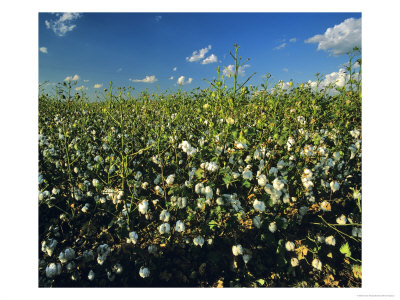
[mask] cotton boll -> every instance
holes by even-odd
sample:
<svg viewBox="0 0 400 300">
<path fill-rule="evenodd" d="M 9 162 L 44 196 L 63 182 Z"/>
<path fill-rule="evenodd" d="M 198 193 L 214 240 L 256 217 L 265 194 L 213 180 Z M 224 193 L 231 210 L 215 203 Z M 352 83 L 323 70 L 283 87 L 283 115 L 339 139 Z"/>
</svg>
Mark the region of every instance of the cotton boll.
<svg viewBox="0 0 400 300">
<path fill-rule="evenodd" d="M 138 239 L 138 234 L 134 231 L 133 231 L 129 233 L 129 238 L 127 242 L 129 243 L 130 242 L 134 244 L 136 244 Z"/>
<path fill-rule="evenodd" d="M 247 170 L 242 173 L 243 179 L 248 180 L 252 180 L 253 176 L 253 175 L 252 171 L 248 170 Z"/>
<path fill-rule="evenodd" d="M 297 267 L 299 264 L 299 260 L 297 258 L 293 257 L 292 259 L 291 257 L 291 263 L 292 267 Z"/>
<path fill-rule="evenodd" d="M 166 210 L 164 209 L 160 214 L 159 219 L 164 222 L 168 222 L 170 218 L 170 213 Z"/>
<path fill-rule="evenodd" d="M 263 175 L 259 175 L 257 179 L 258 180 L 258 184 L 262 187 L 264 187 L 267 183 L 267 179 L 266 175 L 262 174 Z"/>
<path fill-rule="evenodd" d="M 256 199 L 253 204 L 254 209 L 259 212 L 264 212 L 265 210 L 265 206 L 264 202 L 260 201 Z"/>
<path fill-rule="evenodd" d="M 60 263 L 54 264 L 56 263 L 50 263 L 46 268 L 46 275 L 48 278 L 52 278 L 56 276 L 61 274 L 61 265 Z"/>
<path fill-rule="evenodd" d="M 200 236 L 199 236 L 195 238 L 194 239 L 193 241 L 195 246 L 199 246 L 202 247 L 204 243 L 204 238 Z"/>
<path fill-rule="evenodd" d="M 175 175 L 173 174 L 171 175 L 169 175 L 166 179 L 167 186 L 168 185 L 172 185 L 175 179 Z"/>
<path fill-rule="evenodd" d="M 268 228 L 271 233 L 274 233 L 277 229 L 277 227 L 276 222 L 272 222 L 270 223 Z"/>
<path fill-rule="evenodd" d="M 160 234 L 168 234 L 170 231 L 170 227 L 169 223 L 164 223 L 159 226 L 159 230 Z"/>
<path fill-rule="evenodd" d="M 340 184 L 336 181 L 332 181 L 331 183 L 330 181 L 330 186 L 333 193 L 334 193 L 340 189 Z"/>
<path fill-rule="evenodd" d="M 139 273 L 140 277 L 145 278 L 149 277 L 150 276 L 150 272 L 148 268 L 142 266 L 139 271 Z"/>
<path fill-rule="evenodd" d="M 250 261 L 251 257 L 252 256 L 248 254 L 244 254 L 242 257 L 245 264 L 246 264 Z"/>
<path fill-rule="evenodd" d="M 277 178 L 275 178 L 273 182 L 273 186 L 275 190 L 280 191 L 284 188 L 285 184 L 285 182 L 284 181 Z"/>
<path fill-rule="evenodd" d="M 315 258 L 312 262 L 312 266 L 316 269 L 320 270 L 321 272 L 322 268 L 322 263 L 319 259 Z"/>
<path fill-rule="evenodd" d="M 239 244 L 237 245 L 232 246 L 232 252 L 234 256 L 243 255 L 244 251 L 243 247 Z"/>
<path fill-rule="evenodd" d="M 144 200 L 138 205 L 138 209 L 141 214 L 146 214 L 148 211 L 149 205 L 148 200 Z"/>
<path fill-rule="evenodd" d="M 325 243 L 328 245 L 335 246 L 336 242 L 335 238 L 333 236 L 329 236 L 325 238 Z"/>
<path fill-rule="evenodd" d="M 88 274 L 88 279 L 91 281 L 93 281 L 95 277 L 95 272 L 94 274 L 93 270 L 90 270 Z"/>
<path fill-rule="evenodd" d="M 322 211 L 331 211 L 331 206 L 329 202 L 325 200 L 321 203 L 320 207 Z"/>
<path fill-rule="evenodd" d="M 176 223 L 175 230 L 177 232 L 183 232 L 185 231 L 185 227 L 184 223 L 180 220 L 179 219 Z"/>
<path fill-rule="evenodd" d="M 293 242 L 289 241 L 287 243 L 286 241 L 285 247 L 287 251 L 294 251 L 295 249 L 295 244 Z"/>
<path fill-rule="evenodd" d="M 347 223 L 347 219 L 345 215 L 342 214 L 341 216 L 336 219 L 336 221 L 339 225 L 343 225 Z"/>
<path fill-rule="evenodd" d="M 154 245 L 149 245 L 148 248 L 148 253 L 151 254 L 155 254 L 157 251 L 157 247 Z"/>
<path fill-rule="evenodd" d="M 255 216 L 252 221 L 253 221 L 253 223 L 256 228 L 260 228 L 261 226 L 261 218 L 259 216 Z"/>
<path fill-rule="evenodd" d="M 118 263 L 113 266 L 113 271 L 117 274 L 121 274 L 123 272 L 123 268 L 121 264 Z"/>
</svg>

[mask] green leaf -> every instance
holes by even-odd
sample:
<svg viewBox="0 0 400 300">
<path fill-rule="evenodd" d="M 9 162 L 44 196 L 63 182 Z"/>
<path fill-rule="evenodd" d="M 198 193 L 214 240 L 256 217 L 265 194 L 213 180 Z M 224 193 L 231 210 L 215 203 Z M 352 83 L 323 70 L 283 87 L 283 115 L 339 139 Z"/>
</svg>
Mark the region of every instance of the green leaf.
<svg viewBox="0 0 400 300">
<path fill-rule="evenodd" d="M 250 188 L 251 185 L 249 181 L 246 180 L 241 184 L 247 188 Z"/>
<path fill-rule="evenodd" d="M 257 282 L 261 285 L 264 285 L 265 284 L 265 280 L 263 279 L 259 279 L 255 282 Z"/>
<path fill-rule="evenodd" d="M 340 249 L 340 252 L 346 256 L 346 257 L 350 257 L 351 255 L 350 247 L 349 246 L 348 242 L 344 244 L 343 244 Z"/>
<path fill-rule="evenodd" d="M 195 174 L 198 179 L 201 179 L 203 175 L 204 171 L 200 168 L 196 170 Z"/>
<path fill-rule="evenodd" d="M 211 229 L 212 229 L 216 226 L 218 226 L 218 223 L 214 220 L 213 220 L 208 223 L 208 224 L 210 228 Z"/>
</svg>

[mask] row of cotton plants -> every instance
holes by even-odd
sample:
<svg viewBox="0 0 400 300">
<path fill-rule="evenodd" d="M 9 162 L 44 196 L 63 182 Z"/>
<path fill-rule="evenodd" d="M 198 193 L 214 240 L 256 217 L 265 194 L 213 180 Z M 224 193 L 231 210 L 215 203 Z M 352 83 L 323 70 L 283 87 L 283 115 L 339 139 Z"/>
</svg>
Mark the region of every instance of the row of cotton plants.
<svg viewBox="0 0 400 300">
<path fill-rule="evenodd" d="M 291 91 L 259 92 L 256 88 L 243 89 L 232 97 L 222 80 L 216 82 L 225 88 L 200 90 L 190 93 L 132 96 L 129 90 L 111 87 L 104 92 L 104 102 L 88 102 L 82 94 L 65 101 L 43 94 L 39 97 L 39 286 L 361 286 L 361 97 L 359 91 L 337 88 L 337 94 L 315 92 L 307 85 L 292 87 Z"/>
</svg>

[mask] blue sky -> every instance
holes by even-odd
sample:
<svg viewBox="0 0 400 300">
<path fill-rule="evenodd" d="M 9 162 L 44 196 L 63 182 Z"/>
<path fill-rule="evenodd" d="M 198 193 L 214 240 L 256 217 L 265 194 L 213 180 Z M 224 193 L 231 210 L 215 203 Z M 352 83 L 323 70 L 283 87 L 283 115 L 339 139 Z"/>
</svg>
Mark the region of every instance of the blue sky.
<svg viewBox="0 0 400 300">
<path fill-rule="evenodd" d="M 111 80 L 115 86 L 132 86 L 139 92 L 148 89 L 152 92 L 174 91 L 180 88 L 189 91 L 197 87 L 205 88 L 209 85 L 202 78 L 210 80 L 216 77 L 218 65 L 228 67 L 234 63 L 228 52 L 233 51 L 235 42 L 240 46 L 239 53 L 243 59 L 250 58 L 242 70 L 239 80 L 243 81 L 254 72 L 257 73 L 248 83 L 260 87 L 267 72 L 271 73 L 274 83 L 278 80 L 300 82 L 315 80 L 314 73 L 331 74 L 335 75 L 348 60 L 346 52 L 355 46 L 361 46 L 361 13 L 55 13 L 39 13 L 39 83 L 47 81 L 46 89 L 52 92 L 55 83 L 69 79 L 77 79 L 76 88 L 81 89 L 91 96 L 97 91 L 102 91 Z M 233 79 L 227 79 L 229 86 Z"/>
</svg>

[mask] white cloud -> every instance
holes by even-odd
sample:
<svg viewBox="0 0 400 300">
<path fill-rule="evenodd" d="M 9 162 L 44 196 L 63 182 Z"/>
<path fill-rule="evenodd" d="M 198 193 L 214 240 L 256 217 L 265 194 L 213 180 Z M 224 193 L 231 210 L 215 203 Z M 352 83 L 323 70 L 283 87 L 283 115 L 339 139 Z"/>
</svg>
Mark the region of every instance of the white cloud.
<svg viewBox="0 0 400 300">
<path fill-rule="evenodd" d="M 75 81 L 79 80 L 80 76 L 79 78 L 79 75 L 75 74 L 74 76 L 68 76 L 63 80 L 66 81 Z"/>
<path fill-rule="evenodd" d="M 340 68 L 338 72 L 333 72 L 329 74 L 325 75 L 324 79 L 319 83 L 318 87 L 318 91 L 320 91 L 325 88 L 326 88 L 330 85 L 333 85 L 333 87 L 338 87 L 340 88 L 345 86 L 346 82 L 350 79 L 350 75 L 346 73 L 344 68 Z M 315 92 L 317 86 L 317 82 L 309 80 L 307 83 Z M 329 92 L 330 96 L 331 95 L 339 93 L 334 89 L 330 89 Z M 359 73 L 355 73 L 353 76 L 353 79 L 358 80 L 359 76 Z"/>
<path fill-rule="evenodd" d="M 175 78 L 172 76 L 168 79 L 173 80 Z"/>
<path fill-rule="evenodd" d="M 95 84 L 94 87 L 95 89 L 100 88 L 104 85 L 102 84 Z"/>
<path fill-rule="evenodd" d="M 292 38 L 288 41 L 292 43 L 296 42 L 297 39 L 296 38 Z"/>
<path fill-rule="evenodd" d="M 157 22 L 161 21 L 162 17 L 163 16 L 157 15 L 159 16 L 155 16 L 155 21 Z"/>
<path fill-rule="evenodd" d="M 186 57 L 186 60 L 190 62 L 194 62 L 203 59 L 208 52 L 210 49 L 211 51 L 211 45 L 210 45 L 207 47 L 193 52 L 191 57 Z"/>
<path fill-rule="evenodd" d="M 283 43 L 276 47 L 274 49 L 278 50 L 283 48 L 287 45 L 285 41 L 284 43 Z"/>
<path fill-rule="evenodd" d="M 288 68 L 284 68 L 282 69 L 284 72 L 288 72 L 289 71 Z"/>
<path fill-rule="evenodd" d="M 48 53 L 47 48 L 48 47 L 41 47 L 40 46 L 39 51 L 46 54 Z"/>
<path fill-rule="evenodd" d="M 218 57 L 213 54 L 212 54 L 201 62 L 203 63 L 201 64 L 208 64 L 217 62 L 218 59 L 216 58 Z"/>
<path fill-rule="evenodd" d="M 359 19 L 349 18 L 344 21 L 338 25 L 327 29 L 325 33 L 316 35 L 304 41 L 307 43 L 318 43 L 318 50 L 324 50 L 329 52 L 334 55 L 338 55 L 345 54 L 350 51 L 357 46 L 361 49 L 361 18 Z"/>
<path fill-rule="evenodd" d="M 89 82 L 91 80 L 84 79 L 86 80 L 82 80 L 85 82 Z"/>
<path fill-rule="evenodd" d="M 82 90 L 86 87 L 83 85 L 82 86 L 76 87 L 75 90 L 78 91 Z"/>
<path fill-rule="evenodd" d="M 177 71 L 177 67 L 175 67 L 174 66 L 173 71 Z"/>
<path fill-rule="evenodd" d="M 229 75 L 233 76 L 235 71 L 235 69 L 234 65 L 230 65 L 226 67 L 224 67 L 223 74 L 225 76 L 229 76 Z M 240 66 L 238 70 L 238 75 L 243 77 L 245 74 L 245 69 L 251 66 L 247 64 L 246 65 Z"/>
<path fill-rule="evenodd" d="M 135 82 L 149 83 L 153 83 L 157 81 L 157 78 L 153 75 L 149 76 L 145 76 L 145 78 L 143 79 L 129 79 L 130 81 Z"/>
<path fill-rule="evenodd" d="M 56 13 L 58 14 L 54 14 L 59 18 L 55 20 L 45 20 L 45 24 L 47 29 L 51 29 L 55 34 L 61 37 L 65 35 L 67 32 L 71 31 L 76 28 L 76 25 L 71 23 L 75 20 L 82 16 L 81 15 L 80 13 Z"/>
<path fill-rule="evenodd" d="M 191 83 L 193 79 L 192 78 L 188 78 L 186 82 L 185 81 L 185 76 L 180 76 L 177 81 L 177 84 L 182 85 L 190 84 Z"/>
</svg>

